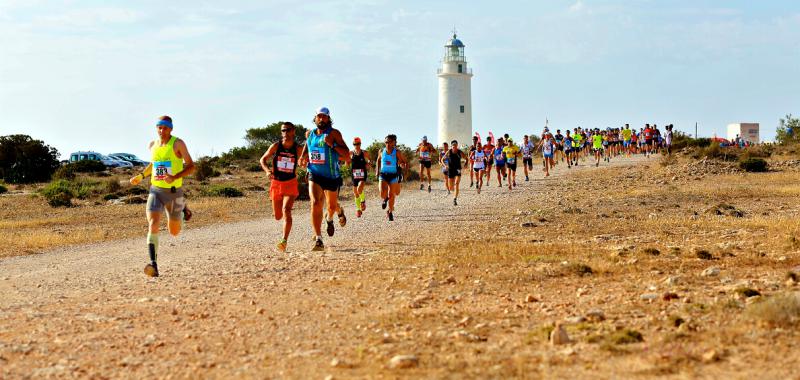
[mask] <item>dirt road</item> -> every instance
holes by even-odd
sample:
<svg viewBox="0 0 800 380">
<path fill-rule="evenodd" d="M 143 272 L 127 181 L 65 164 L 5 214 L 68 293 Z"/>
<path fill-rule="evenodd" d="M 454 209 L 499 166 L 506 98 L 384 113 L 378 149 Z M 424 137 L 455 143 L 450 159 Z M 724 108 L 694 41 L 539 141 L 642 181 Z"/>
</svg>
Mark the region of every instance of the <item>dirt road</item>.
<svg viewBox="0 0 800 380">
<path fill-rule="evenodd" d="M 326 253 L 313 253 L 307 203 L 295 209 L 295 224 L 286 255 L 272 250 L 281 226 L 270 218 L 187 230 L 177 239 L 162 233 L 159 263 L 162 277 L 152 280 L 141 273 L 146 260 L 144 238 L 68 248 L 39 255 L 7 258 L 0 262 L 0 378 L 51 377 L 130 378 L 248 378 L 455 377 L 543 377 L 594 373 L 591 366 L 571 364 L 573 354 L 535 346 L 521 331 L 530 331 L 533 325 L 520 317 L 541 321 L 548 315 L 545 306 L 541 315 L 506 299 L 543 291 L 540 283 L 518 283 L 513 295 L 501 285 L 486 284 L 482 274 L 499 268 L 469 262 L 471 276 L 450 275 L 447 270 L 460 263 L 429 263 L 436 250 L 465 248 L 495 230 L 493 238 L 513 237 L 521 215 L 530 212 L 529 204 L 543 187 L 552 186 L 573 171 L 597 170 L 586 166 L 568 170 L 562 164 L 549 179 L 542 179 L 538 167 L 532 182 L 518 181 L 519 187 L 510 192 L 494 182 L 480 194 L 469 188 L 468 176 L 462 182 L 463 193 L 456 208 L 438 183 L 433 193 L 407 189 L 400 196 L 393 224 L 387 221 L 377 198 L 369 199 L 365 217 L 355 218 L 352 203 L 345 203 L 349 223 L 326 240 Z M 416 355 L 407 369 L 391 368 L 390 359 L 397 355 Z M 644 158 L 614 160 L 611 165 L 622 168 L 640 163 Z M 520 346 L 532 356 L 518 356 Z M 594 368 L 609 368 L 598 362 Z"/>
</svg>

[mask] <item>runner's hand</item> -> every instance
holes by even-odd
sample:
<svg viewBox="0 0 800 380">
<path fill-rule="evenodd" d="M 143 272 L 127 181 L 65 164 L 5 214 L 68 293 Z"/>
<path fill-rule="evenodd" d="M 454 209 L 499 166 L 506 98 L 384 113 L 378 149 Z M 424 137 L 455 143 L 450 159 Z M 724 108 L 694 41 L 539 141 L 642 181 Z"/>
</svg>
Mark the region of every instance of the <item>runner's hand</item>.
<svg viewBox="0 0 800 380">
<path fill-rule="evenodd" d="M 328 146 L 333 147 L 335 140 L 333 137 L 331 133 L 328 133 L 324 139 L 324 141 Z"/>
<path fill-rule="evenodd" d="M 168 184 L 170 184 L 176 180 L 177 178 L 171 175 L 167 174 L 166 173 L 164 181 Z"/>
<path fill-rule="evenodd" d="M 129 181 L 131 185 L 135 186 L 139 184 L 143 179 L 143 177 L 140 173 L 139 175 L 132 177 Z"/>
</svg>

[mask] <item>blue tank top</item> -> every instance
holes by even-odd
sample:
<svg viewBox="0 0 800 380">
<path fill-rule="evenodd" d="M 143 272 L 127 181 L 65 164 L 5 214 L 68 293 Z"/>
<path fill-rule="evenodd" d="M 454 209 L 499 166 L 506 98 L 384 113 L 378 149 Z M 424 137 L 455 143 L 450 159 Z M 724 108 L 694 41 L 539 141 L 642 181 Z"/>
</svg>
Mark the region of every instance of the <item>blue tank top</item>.
<svg viewBox="0 0 800 380">
<path fill-rule="evenodd" d="M 312 130 L 307 140 L 307 146 L 309 158 L 308 169 L 314 176 L 319 176 L 334 179 L 340 177 L 339 166 L 339 157 L 335 150 L 325 143 L 325 137 L 332 131 L 332 127 L 319 134 L 315 134 L 316 130 Z"/>
<path fill-rule="evenodd" d="M 395 174 L 398 172 L 397 151 L 396 149 L 390 154 L 387 153 L 385 147 L 381 154 L 381 173 L 391 174 Z"/>
<path fill-rule="evenodd" d="M 494 158 L 497 165 L 504 165 L 505 163 L 505 156 L 503 153 L 503 149 L 501 148 L 496 148 L 493 153 L 494 153 Z"/>
</svg>

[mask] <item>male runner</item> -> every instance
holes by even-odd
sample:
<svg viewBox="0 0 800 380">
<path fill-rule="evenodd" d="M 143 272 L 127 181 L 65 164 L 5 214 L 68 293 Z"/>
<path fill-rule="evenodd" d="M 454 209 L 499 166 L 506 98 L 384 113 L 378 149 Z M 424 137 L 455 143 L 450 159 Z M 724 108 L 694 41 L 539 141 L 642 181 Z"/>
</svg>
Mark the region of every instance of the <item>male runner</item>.
<svg viewBox="0 0 800 380">
<path fill-rule="evenodd" d="M 458 149 L 458 141 L 452 140 L 450 150 L 443 156 L 442 161 L 443 166 L 446 163 L 448 169 L 446 183 L 449 191 L 454 191 L 454 198 L 453 200 L 454 206 L 457 206 L 457 198 L 459 194 L 459 188 L 461 176 L 462 163 L 462 159 L 468 164 L 468 159 L 460 149 Z"/>
<path fill-rule="evenodd" d="M 523 159 L 523 166 L 525 177 L 525 182 L 529 181 L 529 171 L 532 171 L 533 164 L 532 163 L 532 158 L 533 152 L 535 148 L 534 144 L 530 141 L 528 135 L 523 135 L 523 142 L 521 146 L 521 150 Z"/>
<path fill-rule="evenodd" d="M 572 154 L 573 158 L 573 166 L 577 166 L 579 157 L 582 149 L 583 149 L 583 137 L 579 128 L 575 128 L 572 136 L 573 140 L 573 150 Z"/>
<path fill-rule="evenodd" d="M 573 139 L 571 135 L 569 130 L 567 128 L 566 133 L 563 142 L 564 155 L 567 157 L 568 170 L 572 167 L 572 159 Z"/>
<path fill-rule="evenodd" d="M 353 139 L 354 150 L 350 152 L 351 166 L 351 171 L 353 187 L 354 200 L 356 207 L 356 215 L 360 218 L 366 208 L 365 195 L 364 191 L 367 178 L 367 174 L 368 166 L 370 166 L 370 158 L 367 152 L 361 149 L 361 140 L 358 136 Z"/>
<path fill-rule="evenodd" d="M 450 194 L 450 190 L 447 183 L 448 163 L 447 154 L 449 150 L 448 142 L 443 142 L 441 151 L 439 153 L 439 162 L 441 166 L 441 170 L 444 178 L 445 178 L 445 186 L 448 192 L 448 196 Z"/>
<path fill-rule="evenodd" d="M 549 172 L 553 167 L 554 163 L 555 142 L 552 135 L 548 131 L 544 136 L 540 143 L 543 157 L 545 177 L 550 176 Z"/>
<path fill-rule="evenodd" d="M 508 143 L 508 145 L 504 147 L 503 152 L 506 158 L 506 164 L 508 171 L 508 186 L 509 190 L 517 186 L 515 181 L 516 177 L 517 159 L 520 155 L 520 151 L 519 147 L 515 145 L 513 139 L 509 138 L 506 140 Z"/>
<path fill-rule="evenodd" d="M 621 133 L 622 135 L 624 152 L 627 157 L 630 157 L 630 152 L 632 148 L 631 144 L 632 134 L 628 124 L 626 123 L 624 128 Z"/>
<path fill-rule="evenodd" d="M 323 216 L 323 207 L 327 201 L 326 219 L 328 236 L 334 236 L 333 214 L 337 212 L 340 226 L 345 227 L 346 219 L 343 209 L 338 202 L 338 191 L 343 183 L 339 167 L 340 157 L 349 162 L 349 150 L 339 130 L 333 128 L 329 108 L 321 107 L 317 112 L 313 120 L 317 128 L 306 133 L 306 146 L 303 152 L 303 161 L 307 160 L 309 188 L 309 193 L 311 200 L 311 222 L 316 239 L 312 251 L 324 251 L 324 246 L 321 235 L 321 227 Z"/>
<path fill-rule="evenodd" d="M 484 154 L 487 159 L 486 162 L 486 167 L 485 171 L 487 179 L 487 185 L 490 179 L 492 171 L 493 161 L 494 144 L 492 142 L 492 137 L 487 135 L 486 142 L 483 146 Z"/>
<path fill-rule="evenodd" d="M 649 124 L 646 124 L 644 131 L 643 129 L 644 142 L 644 146 L 645 156 L 651 155 L 651 150 L 650 149 L 652 144 L 653 134 L 653 130 L 651 129 Z"/>
<path fill-rule="evenodd" d="M 285 122 L 281 127 L 282 140 L 271 145 L 259 161 L 262 168 L 268 175 L 270 182 L 270 197 L 274 216 L 277 221 L 283 219 L 283 232 L 282 239 L 276 244 L 278 251 L 285 252 L 289 235 L 292 227 L 292 215 L 293 203 L 299 194 L 298 183 L 296 175 L 296 167 L 298 163 L 298 158 L 302 156 L 303 148 L 295 143 L 295 127 L 293 123 Z"/>
<path fill-rule="evenodd" d="M 157 255 L 161 214 L 166 210 L 168 230 L 172 236 L 176 236 L 180 233 L 184 220 L 188 220 L 191 214 L 185 208 L 185 200 L 182 187 L 183 179 L 194 171 L 195 166 L 184 141 L 172 135 L 173 125 L 171 117 L 162 115 L 156 125 L 158 139 L 150 142 L 148 148 L 151 152 L 151 163 L 138 175 L 130 179 L 131 185 L 138 185 L 146 176 L 150 176 L 150 188 L 146 208 L 146 215 L 148 222 L 148 230 L 147 241 L 150 263 L 145 266 L 144 270 L 145 274 L 151 277 L 158 277 Z"/>
<path fill-rule="evenodd" d="M 394 220 L 393 214 L 396 197 L 400 194 L 401 190 L 400 183 L 401 170 L 407 170 L 408 165 L 403 154 L 396 149 L 397 137 L 393 134 L 388 134 L 385 139 L 385 148 L 382 149 L 376 162 L 376 175 L 379 179 L 381 197 L 383 201 L 382 208 L 386 210 L 388 202 L 387 218 L 390 222 Z M 427 142 L 427 138 L 423 141 Z"/>
<path fill-rule="evenodd" d="M 476 181 L 476 190 L 479 195 L 483 184 L 483 178 L 485 170 L 485 166 L 486 158 L 485 154 L 481 146 L 480 141 L 476 141 L 475 148 L 469 154 L 469 159 L 472 170 L 470 171 L 475 173 Z"/>
<path fill-rule="evenodd" d="M 560 129 L 557 129 L 556 133 L 554 136 L 555 150 L 554 161 L 558 163 L 559 157 L 562 163 L 564 160 L 564 147 L 563 140 L 564 142 L 564 137 L 561 133 Z"/>
<path fill-rule="evenodd" d="M 595 128 L 594 132 L 591 137 L 593 146 L 594 155 L 596 162 L 596 167 L 599 166 L 601 156 L 603 149 L 603 137 L 600 132 L 599 128 Z"/>
<path fill-rule="evenodd" d="M 427 179 L 428 185 L 427 189 L 430 194 L 431 190 L 431 179 L 432 179 L 430 170 L 432 161 L 431 162 L 432 155 L 436 150 L 432 144 L 428 142 L 427 136 L 423 136 L 421 141 L 416 150 L 417 155 L 418 153 L 420 168 L 420 190 L 424 190 L 425 173 L 427 170 Z"/>
</svg>

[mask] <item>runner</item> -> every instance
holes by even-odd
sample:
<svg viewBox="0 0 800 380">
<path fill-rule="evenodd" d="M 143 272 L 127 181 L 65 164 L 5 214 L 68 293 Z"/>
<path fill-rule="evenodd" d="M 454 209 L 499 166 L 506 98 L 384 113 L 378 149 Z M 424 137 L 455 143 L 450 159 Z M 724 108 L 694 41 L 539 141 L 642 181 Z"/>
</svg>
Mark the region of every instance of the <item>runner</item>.
<svg viewBox="0 0 800 380">
<path fill-rule="evenodd" d="M 600 131 L 597 127 L 591 137 L 593 146 L 592 146 L 596 163 L 596 167 L 599 166 L 601 156 L 603 149 L 603 137 Z"/>
<path fill-rule="evenodd" d="M 555 163 L 554 157 L 555 149 L 555 142 L 552 135 L 548 131 L 545 135 L 543 140 L 541 140 L 540 144 L 543 157 L 545 177 L 547 177 L 551 174 L 549 172 L 553 167 Z"/>
<path fill-rule="evenodd" d="M 621 132 L 623 140 L 623 148 L 624 154 L 628 157 L 630 157 L 630 151 L 632 148 L 631 144 L 632 138 L 632 134 L 628 124 L 626 123 L 624 128 Z"/>
<path fill-rule="evenodd" d="M 572 168 L 572 156 L 571 158 L 573 147 L 573 139 L 571 135 L 569 130 L 567 128 L 563 143 L 564 154 L 567 158 L 568 169 Z"/>
<path fill-rule="evenodd" d="M 431 190 L 431 172 L 430 170 L 432 161 L 431 160 L 432 155 L 436 150 L 432 144 L 428 142 L 427 136 L 423 136 L 421 141 L 416 150 L 417 155 L 418 153 L 420 168 L 420 190 L 424 190 L 425 173 L 427 170 L 427 180 L 428 184 L 427 189 L 430 194 Z"/>
<path fill-rule="evenodd" d="M 471 157 L 473 153 L 477 148 L 477 147 L 480 143 L 478 135 L 472 137 L 472 145 L 470 146 L 468 155 Z M 470 187 L 474 187 L 474 172 L 470 170 Z"/>
<path fill-rule="evenodd" d="M 469 156 L 470 164 L 472 170 L 475 174 L 476 180 L 476 190 L 479 195 L 483 184 L 483 178 L 485 170 L 486 157 L 484 152 L 479 141 L 475 144 L 475 148 L 471 151 Z"/>
<path fill-rule="evenodd" d="M 195 166 L 184 141 L 172 135 L 173 125 L 171 117 L 162 115 L 156 125 L 158 139 L 150 142 L 148 148 L 151 152 L 151 163 L 138 175 L 130 179 L 131 185 L 138 185 L 146 176 L 150 176 L 150 188 L 146 206 L 146 215 L 148 222 L 148 228 L 147 241 L 150 263 L 145 266 L 144 273 L 151 277 L 158 277 L 157 254 L 159 242 L 160 217 L 166 209 L 168 231 L 173 236 L 177 236 L 181 231 L 184 220 L 189 220 L 192 213 L 185 208 L 185 200 L 182 186 L 184 178 L 194 172 Z"/>
<path fill-rule="evenodd" d="M 400 182 L 402 174 L 400 170 L 407 170 L 408 164 L 403 154 L 396 149 L 397 137 L 393 134 L 388 134 L 385 139 L 385 148 L 379 153 L 379 157 L 376 161 L 376 175 L 379 179 L 381 200 L 383 200 L 381 208 L 386 209 L 388 203 L 387 217 L 390 222 L 394 220 L 393 212 L 396 198 L 401 192 Z M 427 138 L 422 141 L 427 142 Z"/>
<path fill-rule="evenodd" d="M 302 161 L 308 160 L 308 168 L 309 194 L 311 201 L 311 221 L 313 230 L 315 234 L 315 243 L 311 251 L 323 251 L 324 247 L 321 234 L 321 226 L 323 218 L 323 207 L 327 201 L 326 219 L 328 236 L 334 236 L 333 214 L 337 213 L 340 226 L 345 227 L 346 219 L 343 208 L 338 202 L 338 191 L 343 183 L 339 167 L 340 156 L 349 162 L 349 150 L 339 130 L 332 128 L 333 122 L 328 108 L 322 106 L 317 112 L 313 120 L 316 129 L 308 131 Z"/>
<path fill-rule="evenodd" d="M 270 180 L 270 198 L 274 216 L 277 221 L 283 220 L 283 236 L 276 246 L 279 251 L 285 252 L 289 235 L 292 227 L 292 214 L 293 204 L 299 193 L 296 175 L 296 166 L 299 158 L 302 154 L 302 147 L 295 143 L 295 125 L 289 122 L 281 124 L 281 142 L 273 143 L 259 160 L 262 169 L 267 173 Z"/>
<path fill-rule="evenodd" d="M 365 195 L 365 191 L 364 191 L 367 178 L 367 171 L 370 164 L 370 158 L 367 152 L 361 149 L 361 140 L 359 137 L 355 137 L 353 141 L 354 150 L 350 152 L 351 164 L 351 172 L 353 184 L 353 191 L 357 217 L 361 217 L 366 208 Z"/>
<path fill-rule="evenodd" d="M 494 144 L 492 142 L 492 137 L 487 135 L 486 142 L 483 146 L 484 154 L 486 158 L 486 167 L 485 171 L 487 179 L 487 185 L 490 179 L 492 171 L 493 161 Z"/>
<path fill-rule="evenodd" d="M 454 191 L 454 197 L 453 202 L 454 206 L 457 206 L 457 200 L 459 193 L 459 188 L 461 176 L 462 163 L 462 159 L 466 162 L 468 162 L 468 158 L 464 154 L 458 147 L 458 141 L 452 140 L 450 150 L 443 156 L 442 161 L 443 166 L 446 163 L 448 169 L 446 183 L 449 191 Z"/>
<path fill-rule="evenodd" d="M 520 151 L 519 147 L 515 145 L 514 141 L 509 137 L 506 141 L 509 143 L 504 147 L 503 152 L 506 158 L 506 165 L 508 172 L 508 186 L 509 190 L 517 186 L 516 181 L 516 177 L 517 159 L 520 155 Z"/>
<path fill-rule="evenodd" d="M 506 161 L 505 156 L 503 152 L 504 146 L 504 142 L 503 138 L 499 138 L 497 142 L 497 147 L 495 147 L 492 154 L 494 159 L 498 182 L 498 187 L 502 187 L 502 179 L 506 177 L 505 171 L 505 167 Z"/>
<path fill-rule="evenodd" d="M 573 166 L 578 166 L 578 161 L 581 151 L 583 148 L 582 136 L 579 130 L 579 128 L 575 128 L 572 136 L 573 140 L 573 149 L 572 153 L 573 161 Z"/>
<path fill-rule="evenodd" d="M 443 141 L 442 145 L 443 145 L 442 149 L 439 153 L 439 162 L 441 166 L 441 170 L 444 178 L 445 178 L 445 186 L 449 196 L 450 194 L 450 190 L 447 181 L 448 165 L 448 161 L 447 154 L 449 150 L 448 143 Z"/>
<path fill-rule="evenodd" d="M 602 143 L 603 151 L 603 158 L 605 162 L 610 162 L 610 157 L 612 145 L 612 140 L 611 132 L 610 128 L 605 129 L 607 130 L 601 132 L 602 137 L 603 139 Z"/>
<path fill-rule="evenodd" d="M 664 132 L 665 138 L 665 147 L 667 155 L 671 155 L 671 150 L 673 135 L 673 128 L 674 128 L 673 124 L 669 124 L 669 125 L 665 127 L 665 134 Z"/>
<path fill-rule="evenodd" d="M 556 133 L 554 136 L 556 150 L 555 151 L 554 162 L 558 162 L 560 156 L 561 162 L 564 162 L 564 137 L 561 133 L 560 129 L 557 129 Z M 565 131 L 569 133 L 569 130 Z"/>
<path fill-rule="evenodd" d="M 649 156 L 647 155 L 650 154 L 650 148 L 652 144 L 653 134 L 653 132 L 649 124 L 646 124 L 644 131 L 643 129 L 644 144 L 644 148 L 645 156 Z"/>
<path fill-rule="evenodd" d="M 523 142 L 521 146 L 522 155 L 523 159 L 523 166 L 525 177 L 525 182 L 529 181 L 529 171 L 532 171 L 533 164 L 532 163 L 532 155 L 535 148 L 534 144 L 529 140 L 529 135 L 523 135 Z"/>
</svg>

